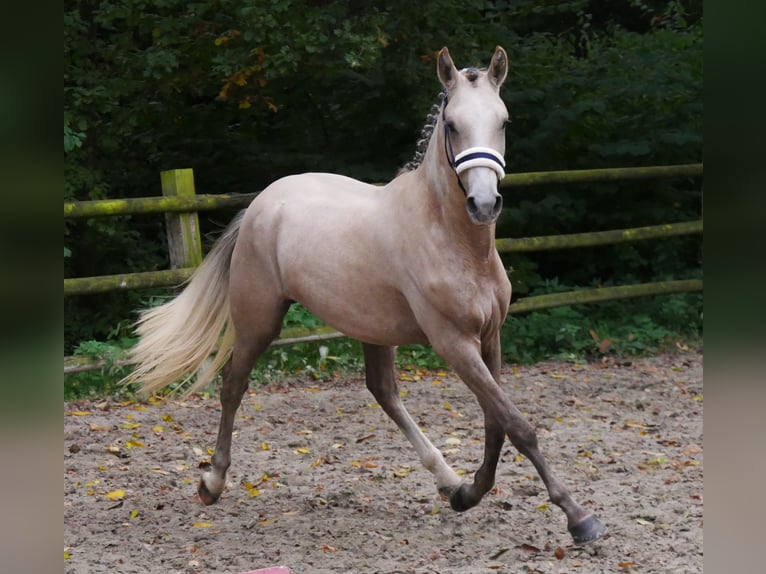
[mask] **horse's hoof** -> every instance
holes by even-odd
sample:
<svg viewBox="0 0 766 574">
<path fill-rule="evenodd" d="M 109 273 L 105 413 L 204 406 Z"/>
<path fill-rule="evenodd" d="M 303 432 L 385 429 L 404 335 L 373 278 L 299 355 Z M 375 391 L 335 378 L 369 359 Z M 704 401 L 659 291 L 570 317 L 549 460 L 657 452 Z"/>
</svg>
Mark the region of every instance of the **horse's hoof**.
<svg viewBox="0 0 766 574">
<path fill-rule="evenodd" d="M 449 498 L 449 502 L 451 507 L 454 511 L 461 512 L 467 511 L 475 505 L 468 504 L 463 495 L 463 488 L 466 484 L 461 484 L 452 492 Z"/>
<path fill-rule="evenodd" d="M 607 529 L 594 515 L 590 515 L 578 524 L 570 528 L 569 531 L 576 545 L 583 545 L 592 543 L 602 538 L 607 533 Z"/>
<path fill-rule="evenodd" d="M 216 496 L 210 492 L 202 479 L 200 479 L 198 486 L 197 492 L 200 499 L 206 506 L 216 503 L 220 495 Z"/>
<path fill-rule="evenodd" d="M 198 495 L 201 501 L 207 506 L 216 503 L 220 496 L 220 491 L 217 495 L 212 493 L 205 482 L 205 475 L 209 476 L 212 472 L 212 465 L 208 462 L 200 462 L 199 467 L 202 472 L 202 476 L 200 479 L 197 490 Z"/>
</svg>

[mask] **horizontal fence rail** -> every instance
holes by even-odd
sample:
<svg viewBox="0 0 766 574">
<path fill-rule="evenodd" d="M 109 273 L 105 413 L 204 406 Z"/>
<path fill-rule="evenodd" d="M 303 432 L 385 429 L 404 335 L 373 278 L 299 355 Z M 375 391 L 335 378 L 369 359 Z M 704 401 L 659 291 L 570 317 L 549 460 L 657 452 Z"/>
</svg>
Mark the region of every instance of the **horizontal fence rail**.
<svg viewBox="0 0 766 574">
<path fill-rule="evenodd" d="M 583 183 L 656 179 L 673 179 L 687 177 L 698 177 L 703 175 L 703 164 L 699 163 L 662 166 L 655 166 L 620 168 L 608 168 L 535 172 L 530 172 L 514 174 L 507 174 L 501 182 L 502 187 L 508 186 L 512 187 L 529 186 L 548 184 Z"/>
<path fill-rule="evenodd" d="M 247 207 L 259 193 L 248 194 L 202 195 L 103 200 L 64 203 L 64 219 L 72 219 L 158 213 L 183 213 Z M 703 233 L 703 220 L 696 220 L 641 227 L 562 235 L 496 239 L 496 247 L 500 253 L 528 252 L 589 247 Z M 510 304 L 508 314 L 517 314 L 563 306 L 684 292 L 698 292 L 703 290 L 703 280 L 691 279 L 586 289 L 527 297 Z M 521 173 L 505 175 L 501 187 L 518 187 L 555 184 L 696 177 L 703 176 L 703 163 L 666 166 Z M 64 296 L 154 287 L 177 287 L 189 279 L 194 271 L 194 266 L 169 270 L 64 279 Z M 313 329 L 284 329 L 271 346 L 316 342 L 346 336 L 326 326 Z M 129 362 L 124 354 L 112 360 L 83 356 L 64 357 L 64 374 L 97 370 L 113 366 L 127 366 Z"/>
<path fill-rule="evenodd" d="M 692 234 L 699 234 L 703 232 L 703 220 L 695 220 L 695 221 L 683 222 L 633 228 L 573 234 L 519 238 L 502 238 L 496 239 L 496 247 L 499 253 L 527 252 L 589 247 L 668 237 Z"/>
<path fill-rule="evenodd" d="M 91 277 L 64 279 L 64 296 L 102 293 L 112 291 L 119 291 L 157 287 L 172 287 L 179 286 L 190 278 L 195 268 L 183 268 L 179 269 L 110 275 Z"/>
<path fill-rule="evenodd" d="M 174 197 L 154 197 L 68 202 L 64 202 L 64 219 L 80 219 L 85 218 L 158 213 L 178 213 L 200 211 L 210 211 L 228 208 L 246 208 L 259 193 L 255 192 L 248 194 L 202 194 L 189 197 L 178 196 Z"/>
<path fill-rule="evenodd" d="M 64 203 L 64 219 L 71 219 L 157 213 L 206 211 L 230 208 L 245 208 L 257 196 L 258 192 L 247 194 L 203 194 L 190 197 L 154 197 L 84 201 Z M 625 168 L 597 169 L 507 174 L 501 183 L 501 187 L 518 187 L 548 184 L 581 183 L 630 180 L 665 179 L 703 176 L 703 164 L 680 164 L 680 165 Z"/>
<path fill-rule="evenodd" d="M 587 233 L 518 238 L 496 238 L 497 251 L 501 253 L 528 252 L 588 247 L 692 234 L 699 234 L 703 232 L 703 220 L 624 229 Z M 154 287 L 171 287 L 178 286 L 189 278 L 195 268 L 184 268 L 180 269 L 92 277 L 64 279 L 64 296 L 89 294 Z"/>
</svg>

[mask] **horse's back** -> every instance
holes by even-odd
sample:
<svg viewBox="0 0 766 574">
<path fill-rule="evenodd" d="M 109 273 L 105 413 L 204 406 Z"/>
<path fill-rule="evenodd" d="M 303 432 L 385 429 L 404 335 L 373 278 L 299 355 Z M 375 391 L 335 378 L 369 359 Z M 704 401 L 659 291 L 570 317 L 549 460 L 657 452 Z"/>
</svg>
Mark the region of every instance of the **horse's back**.
<svg viewBox="0 0 766 574">
<path fill-rule="evenodd" d="M 254 202 L 259 201 L 294 198 L 300 201 L 323 201 L 333 197 L 341 196 L 348 199 L 369 198 L 379 193 L 383 188 L 357 180 L 347 176 L 333 173 L 315 172 L 307 172 L 300 174 L 288 175 L 273 182 L 260 193 Z"/>
<path fill-rule="evenodd" d="M 251 204 L 243 222 L 246 234 L 251 234 L 253 239 L 265 244 L 276 241 L 279 250 L 313 250 L 343 252 L 351 240 L 364 250 L 364 243 L 374 237 L 380 221 L 379 215 L 385 213 L 387 201 L 383 189 L 342 175 L 327 173 L 305 173 L 284 177 L 274 182 L 261 192 Z"/>
</svg>

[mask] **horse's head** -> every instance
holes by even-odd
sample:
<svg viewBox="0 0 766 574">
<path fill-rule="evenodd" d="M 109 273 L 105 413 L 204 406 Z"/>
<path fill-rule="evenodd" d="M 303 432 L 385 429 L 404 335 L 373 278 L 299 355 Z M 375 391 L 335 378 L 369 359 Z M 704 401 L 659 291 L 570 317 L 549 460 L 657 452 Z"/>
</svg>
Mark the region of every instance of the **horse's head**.
<svg viewBox="0 0 766 574">
<path fill-rule="evenodd" d="M 508 111 L 498 93 L 507 73 L 507 55 L 503 47 L 497 46 L 488 70 L 469 68 L 457 71 L 446 47 L 441 50 L 438 57 L 438 76 L 444 88 L 445 96 L 440 120 L 442 125 L 445 152 L 448 160 L 466 197 L 466 208 L 471 221 L 479 226 L 495 223 L 502 209 L 502 197 L 498 192 L 498 182 L 504 177 L 505 127 L 508 120 Z"/>
</svg>

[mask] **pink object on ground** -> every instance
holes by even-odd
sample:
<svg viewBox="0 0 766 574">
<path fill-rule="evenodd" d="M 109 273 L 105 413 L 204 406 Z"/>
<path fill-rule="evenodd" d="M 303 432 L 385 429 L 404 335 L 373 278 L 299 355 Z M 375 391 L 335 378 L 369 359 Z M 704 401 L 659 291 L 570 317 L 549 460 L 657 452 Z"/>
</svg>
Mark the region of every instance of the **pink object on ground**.
<svg viewBox="0 0 766 574">
<path fill-rule="evenodd" d="M 267 568 L 254 570 L 240 573 L 241 574 L 292 574 L 292 571 L 288 568 L 284 566 L 276 566 L 272 567 Z"/>
</svg>

